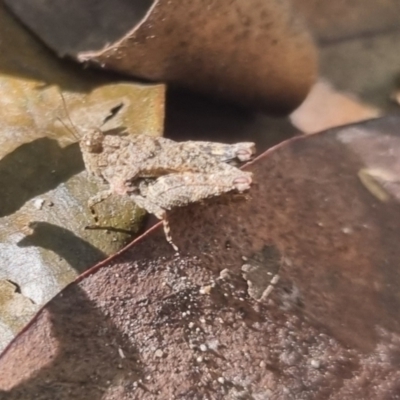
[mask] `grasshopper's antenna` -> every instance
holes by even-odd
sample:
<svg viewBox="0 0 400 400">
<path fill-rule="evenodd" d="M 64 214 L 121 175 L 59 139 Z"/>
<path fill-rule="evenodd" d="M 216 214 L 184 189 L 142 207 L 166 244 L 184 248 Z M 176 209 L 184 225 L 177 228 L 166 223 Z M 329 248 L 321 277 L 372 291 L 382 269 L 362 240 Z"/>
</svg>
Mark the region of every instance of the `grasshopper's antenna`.
<svg viewBox="0 0 400 400">
<path fill-rule="evenodd" d="M 64 121 L 62 121 L 60 117 L 57 117 L 57 119 L 64 127 L 66 129 L 73 135 L 73 137 L 79 141 L 80 141 L 80 139 L 76 134 L 76 132 L 69 127 Z"/>
<path fill-rule="evenodd" d="M 74 137 L 76 139 L 79 141 L 81 139 L 78 131 L 75 126 L 70 117 L 65 99 L 62 92 L 60 92 L 60 95 L 63 103 L 64 109 L 65 112 L 68 120 L 72 128 L 72 129 L 65 124 L 59 117 L 57 118 L 62 124 Z"/>
</svg>

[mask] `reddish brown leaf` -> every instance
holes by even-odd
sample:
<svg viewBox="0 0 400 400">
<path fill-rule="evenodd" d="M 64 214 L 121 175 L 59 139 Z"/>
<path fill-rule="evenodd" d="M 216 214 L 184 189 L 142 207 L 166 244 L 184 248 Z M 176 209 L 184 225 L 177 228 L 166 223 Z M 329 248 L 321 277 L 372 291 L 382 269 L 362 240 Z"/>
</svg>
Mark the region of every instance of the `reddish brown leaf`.
<svg viewBox="0 0 400 400">
<path fill-rule="evenodd" d="M 288 0 L 227 0 L 193 0 L 187 3 L 177 0 L 131 1 L 123 0 L 87 2 L 67 0 L 43 5 L 41 1 L 29 0 L 5 1 L 12 11 L 52 49 L 62 56 L 67 54 L 79 61 L 153 81 L 162 81 L 208 94 L 247 106 L 269 112 L 287 113 L 294 109 L 305 97 L 316 76 L 316 51 L 310 36 L 297 12 Z"/>
<path fill-rule="evenodd" d="M 0 357 L 0 387 L 7 399 L 145 399 L 190 398 L 237 399 L 241 398 L 316 399 L 391 399 L 400 394 L 400 321 L 398 317 L 400 306 L 400 275 L 398 264 L 400 257 L 400 210 L 394 181 L 387 187 L 388 177 L 400 175 L 400 118 L 385 118 L 289 141 L 268 151 L 246 168 L 253 171 L 255 184 L 247 197 L 226 198 L 177 210 L 171 216 L 172 233 L 182 252 L 175 255 L 158 227 L 149 232 L 121 254 L 92 269 L 50 302 Z M 380 171 L 372 174 L 375 184 L 388 193 L 388 199 L 381 202 L 359 177 L 359 171 Z M 274 281 L 272 291 L 262 302 L 255 300 L 268 281 L 251 274 L 255 270 Z"/>
</svg>

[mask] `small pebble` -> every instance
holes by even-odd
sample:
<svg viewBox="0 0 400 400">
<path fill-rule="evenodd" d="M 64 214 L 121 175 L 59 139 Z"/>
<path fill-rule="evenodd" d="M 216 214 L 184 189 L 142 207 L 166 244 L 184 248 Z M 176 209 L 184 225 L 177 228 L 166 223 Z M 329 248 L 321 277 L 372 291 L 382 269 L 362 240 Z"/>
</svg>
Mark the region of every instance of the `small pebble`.
<svg viewBox="0 0 400 400">
<path fill-rule="evenodd" d="M 157 349 L 155 352 L 155 357 L 160 358 L 163 356 L 163 351 L 161 349 Z"/>
<path fill-rule="evenodd" d="M 225 279 L 225 280 L 230 278 L 230 273 L 229 269 L 226 268 L 221 271 L 220 272 L 219 279 Z"/>
<path fill-rule="evenodd" d="M 220 384 L 224 384 L 225 382 L 225 381 L 223 377 L 220 377 L 217 379 Z"/>
<path fill-rule="evenodd" d="M 118 348 L 118 352 L 120 357 L 123 359 L 125 359 L 126 358 L 122 349 L 120 348 Z"/>
<path fill-rule="evenodd" d="M 200 349 L 202 352 L 206 352 L 207 350 L 207 346 L 204 344 L 202 344 L 200 345 Z"/>
<path fill-rule="evenodd" d="M 310 363 L 312 367 L 316 369 L 320 368 L 321 364 L 319 360 L 312 359 Z"/>
<path fill-rule="evenodd" d="M 212 339 L 207 342 L 207 344 L 208 348 L 214 351 L 217 351 L 219 346 L 219 341 L 216 339 Z"/>
<path fill-rule="evenodd" d="M 207 285 L 209 286 L 204 286 L 200 288 L 199 293 L 203 295 L 208 294 L 210 294 L 212 287 L 211 285 Z"/>
<path fill-rule="evenodd" d="M 36 199 L 35 199 L 33 204 L 36 209 L 40 210 L 42 209 L 45 202 L 45 200 L 40 198 Z"/>
</svg>

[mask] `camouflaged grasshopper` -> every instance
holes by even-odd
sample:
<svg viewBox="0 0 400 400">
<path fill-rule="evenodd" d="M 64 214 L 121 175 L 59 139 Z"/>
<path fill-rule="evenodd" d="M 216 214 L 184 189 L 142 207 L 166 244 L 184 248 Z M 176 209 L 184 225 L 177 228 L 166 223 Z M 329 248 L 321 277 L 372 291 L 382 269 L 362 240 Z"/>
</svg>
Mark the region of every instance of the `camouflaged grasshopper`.
<svg viewBox="0 0 400 400">
<path fill-rule="evenodd" d="M 109 185 L 108 189 L 100 192 L 88 201 L 92 210 L 95 205 L 113 194 L 127 195 L 139 206 L 163 221 L 164 230 L 167 240 L 175 250 L 178 250 L 172 239 L 165 211 L 233 191 L 243 192 L 249 189 L 252 182 L 252 174 L 241 170 L 228 163 L 236 160 L 249 161 L 255 153 L 255 144 L 246 142 L 234 144 L 227 144 L 195 141 L 177 142 L 166 138 L 143 135 L 125 135 L 106 134 L 97 129 L 86 132 L 80 141 L 80 146 L 87 171 Z"/>
</svg>

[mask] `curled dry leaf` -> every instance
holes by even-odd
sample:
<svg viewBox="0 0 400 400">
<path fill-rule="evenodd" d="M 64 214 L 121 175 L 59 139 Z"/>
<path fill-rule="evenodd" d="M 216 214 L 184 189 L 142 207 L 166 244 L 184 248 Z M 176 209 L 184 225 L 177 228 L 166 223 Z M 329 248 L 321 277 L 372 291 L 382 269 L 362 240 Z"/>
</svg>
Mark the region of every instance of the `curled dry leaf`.
<svg viewBox="0 0 400 400">
<path fill-rule="evenodd" d="M 324 80 L 320 80 L 314 85 L 306 99 L 299 108 L 294 111 L 290 116 L 292 123 L 301 131 L 308 134 L 314 133 L 339 126 L 379 117 L 383 113 L 378 109 L 364 103 L 354 95 L 336 90 L 331 84 Z"/>
<path fill-rule="evenodd" d="M 310 36 L 302 22 L 298 12 L 288 0 L 236 0 L 233 5 L 231 0 L 195 0 L 185 3 L 180 0 L 163 0 L 143 1 L 115 0 L 111 3 L 106 0 L 97 1 L 95 6 L 90 2 L 66 0 L 44 5 L 38 0 L 14 0 L 5 2 L 15 14 L 52 49 L 62 56 L 69 55 L 80 61 L 154 81 L 162 81 L 184 87 L 268 112 L 287 113 L 294 109 L 305 97 L 316 76 L 316 52 Z"/>
<path fill-rule="evenodd" d="M 36 396 L 41 399 L 68 399 L 193 398 L 235 399 L 240 398 L 272 398 L 389 399 L 399 395 L 400 310 L 400 276 L 399 267 L 400 208 L 397 196 L 383 203 L 367 189 L 359 178 L 358 172 L 363 169 L 386 171 L 386 176 L 400 174 L 400 119 L 395 117 L 374 120 L 288 141 L 268 151 L 245 168 L 254 174 L 254 184 L 248 196 L 219 198 L 202 205 L 194 204 L 170 214 L 171 229 L 182 253 L 176 255 L 164 239 L 160 226 L 155 227 L 123 252 L 87 272 L 46 305 L 0 357 L 0 390 L 11 400 Z M 243 276 L 243 264 L 257 267 L 258 273 L 280 276 L 264 300 L 252 290 L 257 284 L 256 279 Z"/>
</svg>

